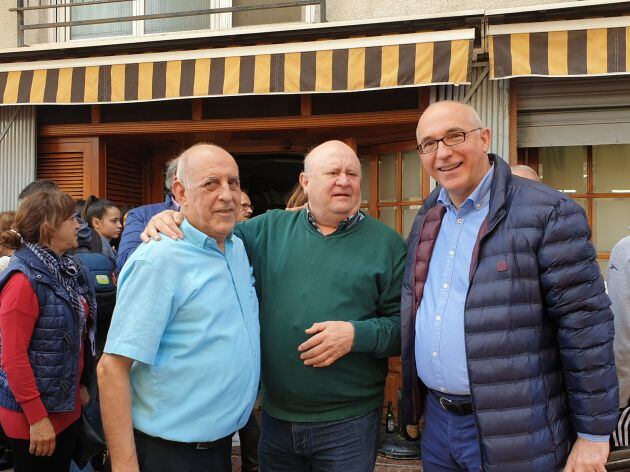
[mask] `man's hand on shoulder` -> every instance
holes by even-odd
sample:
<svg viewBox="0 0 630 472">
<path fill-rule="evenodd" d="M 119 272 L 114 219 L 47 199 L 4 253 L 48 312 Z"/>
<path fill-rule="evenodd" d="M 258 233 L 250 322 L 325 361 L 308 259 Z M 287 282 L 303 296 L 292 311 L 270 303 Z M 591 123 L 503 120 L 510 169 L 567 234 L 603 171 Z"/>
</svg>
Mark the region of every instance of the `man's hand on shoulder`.
<svg viewBox="0 0 630 472">
<path fill-rule="evenodd" d="M 352 323 L 343 321 L 325 321 L 327 322 L 315 323 L 304 332 L 312 336 L 307 341 L 298 346 L 298 351 L 301 352 L 300 359 L 304 360 L 304 365 L 316 367 L 327 367 L 331 365 L 346 354 L 351 351 L 354 341 L 355 330 Z"/>
<path fill-rule="evenodd" d="M 161 240 L 159 233 L 162 233 L 175 240 L 179 239 L 183 239 L 184 236 L 179 227 L 184 219 L 183 213 L 171 210 L 164 210 L 151 218 L 151 219 L 140 236 L 143 242 L 146 243 L 153 239 L 154 240 Z"/>
<path fill-rule="evenodd" d="M 591 441 L 578 437 L 572 449 L 567 461 L 564 472 L 606 472 L 605 465 L 607 461 L 609 453 L 609 442 L 599 442 Z"/>
</svg>

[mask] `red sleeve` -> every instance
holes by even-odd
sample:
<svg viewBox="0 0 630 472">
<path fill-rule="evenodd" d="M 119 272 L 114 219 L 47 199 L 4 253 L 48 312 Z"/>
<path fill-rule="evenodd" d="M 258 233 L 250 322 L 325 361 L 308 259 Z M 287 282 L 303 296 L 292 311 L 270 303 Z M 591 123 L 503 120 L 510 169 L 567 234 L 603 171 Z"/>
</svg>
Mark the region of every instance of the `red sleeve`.
<svg viewBox="0 0 630 472">
<path fill-rule="evenodd" d="M 11 276 L 0 295 L 0 336 L 2 349 L 1 356 L 1 365 L 6 374 L 11 391 L 22 408 L 30 424 L 33 424 L 48 416 L 37 388 L 33 371 L 28 356 L 28 349 L 35 324 L 39 315 L 39 307 L 37 298 L 33 288 L 24 274 L 18 272 Z"/>
</svg>

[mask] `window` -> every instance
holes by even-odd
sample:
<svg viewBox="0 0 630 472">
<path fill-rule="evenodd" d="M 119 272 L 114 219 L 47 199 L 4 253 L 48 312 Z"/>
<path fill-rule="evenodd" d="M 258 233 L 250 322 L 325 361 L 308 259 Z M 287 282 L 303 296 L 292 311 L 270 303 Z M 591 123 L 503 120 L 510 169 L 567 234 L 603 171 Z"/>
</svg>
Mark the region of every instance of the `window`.
<svg viewBox="0 0 630 472">
<path fill-rule="evenodd" d="M 543 182 L 571 196 L 585 211 L 593 233 L 592 240 L 597 252 L 598 261 L 605 277 L 607 263 L 612 247 L 621 239 L 629 234 L 630 212 L 630 143 L 610 145 L 576 146 L 525 149 L 520 153 L 522 162 L 538 170 Z"/>
<path fill-rule="evenodd" d="M 419 156 L 415 148 L 415 142 L 404 142 L 384 146 L 380 146 L 364 151 L 361 160 L 363 172 L 362 185 L 362 205 L 374 216 L 406 237 L 409 233 L 416 215 L 422 204 L 424 198 L 429 192 L 429 178 L 423 174 Z"/>
</svg>

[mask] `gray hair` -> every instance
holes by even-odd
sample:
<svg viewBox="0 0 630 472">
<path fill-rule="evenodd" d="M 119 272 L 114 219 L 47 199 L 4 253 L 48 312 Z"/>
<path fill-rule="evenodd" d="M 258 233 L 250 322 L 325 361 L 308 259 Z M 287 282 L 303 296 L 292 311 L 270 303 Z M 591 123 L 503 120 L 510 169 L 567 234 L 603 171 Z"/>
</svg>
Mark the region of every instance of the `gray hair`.
<svg viewBox="0 0 630 472">
<path fill-rule="evenodd" d="M 164 184 L 167 190 L 171 191 L 172 189 L 173 180 L 175 177 L 177 172 L 179 156 L 168 161 L 166 165 L 165 178 L 165 182 Z"/>
</svg>

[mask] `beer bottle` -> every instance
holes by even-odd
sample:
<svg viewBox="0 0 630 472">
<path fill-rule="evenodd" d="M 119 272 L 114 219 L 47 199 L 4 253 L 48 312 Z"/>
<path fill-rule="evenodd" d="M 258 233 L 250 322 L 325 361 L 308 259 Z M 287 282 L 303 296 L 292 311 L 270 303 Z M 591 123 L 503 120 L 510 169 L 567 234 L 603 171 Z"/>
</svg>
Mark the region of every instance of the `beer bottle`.
<svg viewBox="0 0 630 472">
<path fill-rule="evenodd" d="M 390 400 L 388 403 L 386 418 L 386 432 L 391 434 L 395 432 L 395 424 L 393 410 L 392 403 Z"/>
</svg>

